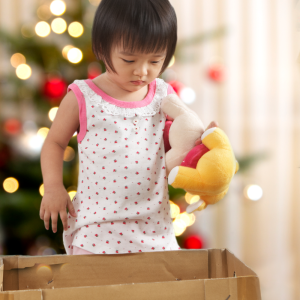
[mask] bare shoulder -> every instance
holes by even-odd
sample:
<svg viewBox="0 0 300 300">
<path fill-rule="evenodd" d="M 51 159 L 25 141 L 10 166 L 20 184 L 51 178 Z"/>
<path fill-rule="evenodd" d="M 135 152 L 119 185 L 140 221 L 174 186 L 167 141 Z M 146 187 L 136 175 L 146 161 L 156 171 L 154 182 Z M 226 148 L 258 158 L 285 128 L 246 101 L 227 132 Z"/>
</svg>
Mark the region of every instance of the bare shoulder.
<svg viewBox="0 0 300 300">
<path fill-rule="evenodd" d="M 54 120 L 47 137 L 48 140 L 55 142 L 65 149 L 75 132 L 78 128 L 80 123 L 79 120 L 79 109 L 77 99 L 73 91 L 71 89 L 65 96 L 61 102 Z"/>
</svg>

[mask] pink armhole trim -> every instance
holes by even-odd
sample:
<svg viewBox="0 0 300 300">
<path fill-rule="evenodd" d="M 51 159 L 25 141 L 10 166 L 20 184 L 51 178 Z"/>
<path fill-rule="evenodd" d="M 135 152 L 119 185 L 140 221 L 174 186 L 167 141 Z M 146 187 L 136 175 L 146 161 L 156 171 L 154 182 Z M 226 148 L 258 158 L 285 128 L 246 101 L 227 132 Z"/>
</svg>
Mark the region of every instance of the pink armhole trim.
<svg viewBox="0 0 300 300">
<path fill-rule="evenodd" d="M 140 101 L 122 101 L 114 98 L 110 96 L 101 90 L 91 79 L 87 79 L 86 81 L 85 79 L 86 84 L 97 94 L 101 96 L 104 100 L 110 103 L 119 107 L 128 108 L 135 108 L 142 107 L 146 106 L 151 103 L 154 97 L 156 90 L 156 80 L 153 80 L 149 85 L 148 93 L 144 99 Z"/>
<path fill-rule="evenodd" d="M 169 94 L 167 95 L 175 93 L 174 89 L 172 87 L 169 83 L 168 86 L 167 94 Z"/>
<path fill-rule="evenodd" d="M 80 143 L 83 139 L 86 133 L 87 125 L 86 108 L 85 99 L 81 91 L 77 85 L 73 83 L 74 84 L 69 85 L 67 91 L 68 92 L 72 89 L 77 99 L 79 108 L 79 115 L 80 127 L 80 131 L 77 135 L 77 141 Z"/>
</svg>

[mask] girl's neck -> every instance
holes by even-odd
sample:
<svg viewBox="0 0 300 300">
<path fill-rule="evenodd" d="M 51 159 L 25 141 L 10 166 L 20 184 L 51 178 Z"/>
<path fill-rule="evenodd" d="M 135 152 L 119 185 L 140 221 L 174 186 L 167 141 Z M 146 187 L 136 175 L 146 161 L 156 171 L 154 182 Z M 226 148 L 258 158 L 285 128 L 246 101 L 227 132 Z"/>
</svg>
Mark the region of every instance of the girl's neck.
<svg viewBox="0 0 300 300">
<path fill-rule="evenodd" d="M 137 91 L 131 92 L 133 91 L 128 91 L 123 89 L 117 84 L 115 82 L 111 81 L 107 75 L 107 73 L 103 73 L 97 77 L 92 80 L 97 87 L 98 87 L 105 93 L 111 97 L 118 100 L 127 102 L 130 101 L 141 101 L 146 97 L 148 93 L 149 85 L 143 87 Z"/>
</svg>

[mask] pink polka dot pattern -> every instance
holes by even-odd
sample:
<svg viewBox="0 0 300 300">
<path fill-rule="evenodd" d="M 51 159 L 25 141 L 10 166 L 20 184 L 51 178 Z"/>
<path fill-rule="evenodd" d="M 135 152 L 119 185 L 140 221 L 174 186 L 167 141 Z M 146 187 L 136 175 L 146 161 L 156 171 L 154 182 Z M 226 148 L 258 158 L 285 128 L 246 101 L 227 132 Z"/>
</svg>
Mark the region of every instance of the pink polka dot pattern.
<svg viewBox="0 0 300 300">
<path fill-rule="evenodd" d="M 158 104 L 153 107 L 153 100 L 160 104 L 162 99 L 167 95 L 168 85 L 160 79 L 156 79 L 156 90 L 148 111 L 147 106 L 136 108 L 122 108 L 118 111 L 116 106 L 113 111 L 105 108 L 105 96 L 101 96 L 91 89 L 84 80 L 77 80 L 73 83 L 79 88 L 84 98 L 86 118 L 86 132 L 78 144 L 79 162 L 78 190 L 73 200 L 74 207 L 77 214 L 76 218 L 68 214 L 68 229 L 63 232 L 63 241 L 67 254 L 73 254 L 73 246 L 77 247 L 96 254 L 108 254 L 176 250 L 180 249 L 177 243 L 170 214 L 170 207 L 166 174 L 163 134 L 165 123 L 165 117 Z M 153 115 L 148 115 L 151 110 Z M 156 106 L 156 112 L 152 108 Z"/>
</svg>

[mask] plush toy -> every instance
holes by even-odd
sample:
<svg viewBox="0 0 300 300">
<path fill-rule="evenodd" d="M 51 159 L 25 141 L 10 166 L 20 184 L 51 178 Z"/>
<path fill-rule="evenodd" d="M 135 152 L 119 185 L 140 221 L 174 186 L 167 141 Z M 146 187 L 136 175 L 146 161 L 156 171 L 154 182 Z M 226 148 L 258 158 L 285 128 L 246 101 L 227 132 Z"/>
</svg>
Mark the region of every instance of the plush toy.
<svg viewBox="0 0 300 300">
<path fill-rule="evenodd" d="M 180 98 L 175 94 L 171 94 L 163 99 L 162 104 L 162 111 L 172 119 L 174 119 L 168 133 L 168 138 L 170 145 L 171 149 L 166 153 L 166 163 L 167 175 L 175 167 L 180 165 L 190 150 L 192 150 L 195 145 L 195 141 L 202 135 L 204 131 L 204 127 L 202 122 L 196 113 L 186 106 Z"/>
<path fill-rule="evenodd" d="M 185 190 L 190 198 L 194 195 L 199 195 L 201 200 L 188 206 L 186 211 L 190 213 L 196 210 L 203 210 L 207 205 L 216 203 L 222 199 L 228 191 L 229 185 L 233 176 L 238 171 L 238 164 L 236 160 L 229 141 L 226 135 L 220 128 L 214 127 L 204 131 L 202 123 L 197 115 L 182 102 L 177 95 L 172 94 L 164 98 L 162 104 L 162 110 L 170 117 L 174 119 L 169 131 L 169 140 L 171 148 L 166 155 L 166 165 L 169 184 L 176 188 L 181 188 Z M 201 135 L 202 144 L 195 146 L 195 142 Z"/>
</svg>

